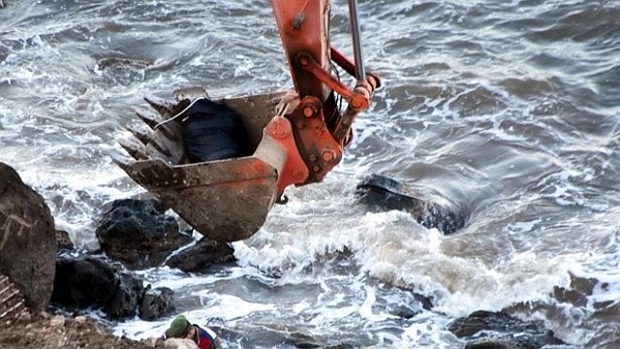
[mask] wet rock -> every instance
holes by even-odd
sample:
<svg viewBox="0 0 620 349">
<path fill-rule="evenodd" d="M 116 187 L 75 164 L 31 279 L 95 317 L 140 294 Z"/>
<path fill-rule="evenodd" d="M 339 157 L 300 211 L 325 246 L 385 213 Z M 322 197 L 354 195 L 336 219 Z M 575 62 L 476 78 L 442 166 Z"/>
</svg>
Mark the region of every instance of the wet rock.
<svg viewBox="0 0 620 349">
<path fill-rule="evenodd" d="M 212 240 L 203 237 L 198 243 L 193 246 L 182 251 L 177 254 L 170 257 L 165 264 L 172 268 L 177 268 L 186 272 L 196 272 L 203 271 L 212 266 L 235 261 L 234 253 L 234 249 L 225 243 Z"/>
<path fill-rule="evenodd" d="M 144 291 L 142 301 L 139 310 L 139 317 L 144 320 L 150 321 L 169 314 L 175 309 L 172 302 L 174 293 L 170 288 L 164 287 L 159 287 L 154 289 L 148 289 Z"/>
<path fill-rule="evenodd" d="M 57 230 L 56 229 L 55 234 L 57 245 L 57 249 L 63 251 L 69 251 L 74 249 L 74 245 L 70 238 L 69 237 L 68 232 L 61 230 Z"/>
<path fill-rule="evenodd" d="M 73 257 L 62 256 L 57 259 L 56 264 L 57 275 L 54 284 L 54 290 L 51 301 L 63 306 L 79 308 L 85 308 L 93 306 L 100 307 L 106 306 L 112 299 L 115 294 L 119 281 L 114 268 L 100 259 L 89 256 L 73 258 Z"/>
<path fill-rule="evenodd" d="M 118 277 L 119 281 L 117 284 L 116 289 L 112 298 L 105 306 L 105 311 L 111 318 L 118 319 L 126 318 L 134 316 L 138 310 L 138 306 L 141 301 L 144 288 L 143 281 L 130 274 L 123 273 Z"/>
<path fill-rule="evenodd" d="M 97 62 L 97 66 L 99 70 L 103 70 L 112 67 L 119 67 L 117 66 L 126 67 L 131 67 L 139 69 L 144 69 L 148 67 L 153 65 L 153 62 L 137 59 L 122 57 L 106 57 L 98 60 Z"/>
<path fill-rule="evenodd" d="M 8 276 L 24 296 L 27 306 L 37 309 L 45 309 L 51 298 L 55 272 L 54 263 L 57 249 L 55 236 L 54 221 L 50 211 L 43 198 L 31 188 L 23 183 L 20 177 L 14 169 L 4 163 L 0 163 L 0 273 Z"/>
<path fill-rule="evenodd" d="M 441 231 L 445 234 L 451 234 L 462 228 L 465 224 L 465 218 L 458 208 L 450 205 L 444 205 L 428 201 L 428 200 L 406 194 L 402 184 L 395 180 L 378 174 L 373 174 L 361 180 L 356 189 L 356 194 L 359 203 L 367 206 L 370 210 L 375 211 L 400 210 L 410 213 L 418 223 L 430 229 L 435 228 Z"/>
<path fill-rule="evenodd" d="M 545 329 L 543 322 L 526 322 L 503 313 L 483 311 L 477 311 L 464 318 L 459 318 L 451 322 L 448 327 L 448 330 L 460 338 L 472 339 L 467 345 L 466 349 L 488 349 L 495 348 L 510 349 L 514 348 L 523 349 L 538 349 L 548 345 L 565 344 L 555 337 L 552 331 Z M 474 336 L 479 338 L 473 339 Z"/>
<path fill-rule="evenodd" d="M 74 309 L 100 308 L 111 318 L 117 320 L 129 318 L 138 314 L 142 319 L 153 320 L 170 313 L 174 308 L 172 304 L 174 292 L 170 289 L 165 287 L 153 289 L 144 287 L 144 282 L 138 277 L 130 272 L 120 271 L 102 258 L 91 256 L 83 256 L 75 257 L 64 255 L 57 258 L 57 274 L 52 301 L 58 306 Z"/>
<path fill-rule="evenodd" d="M 159 266 L 171 252 L 188 243 L 193 239 L 190 235 L 180 233 L 178 224 L 173 217 L 165 215 L 166 207 L 155 199 L 144 200 L 126 199 L 114 201 L 110 210 L 104 214 L 96 231 L 96 235 L 102 249 L 110 258 L 120 261 L 129 269 L 138 269 Z"/>
<path fill-rule="evenodd" d="M 572 304 L 579 307 L 586 307 L 588 303 L 588 297 L 592 295 L 595 287 L 600 283 L 596 278 L 587 278 L 579 277 L 569 272 L 571 281 L 569 287 L 567 288 L 556 286 L 554 289 L 553 294 L 554 298 L 561 302 Z M 604 284 L 599 287 L 605 288 Z"/>
</svg>

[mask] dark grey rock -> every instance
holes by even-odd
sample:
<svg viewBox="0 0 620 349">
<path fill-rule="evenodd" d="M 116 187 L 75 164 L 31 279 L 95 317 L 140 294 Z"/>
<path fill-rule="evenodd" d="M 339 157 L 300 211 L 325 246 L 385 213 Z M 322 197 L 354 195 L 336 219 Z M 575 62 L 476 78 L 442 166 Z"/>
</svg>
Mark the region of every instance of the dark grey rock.
<svg viewBox="0 0 620 349">
<path fill-rule="evenodd" d="M 120 275 L 118 283 L 112 299 L 106 303 L 105 311 L 111 318 L 118 319 L 133 317 L 137 313 L 138 307 L 141 301 L 144 288 L 143 281 L 132 275 L 124 273 Z"/>
<path fill-rule="evenodd" d="M 174 218 L 165 214 L 167 208 L 157 200 L 153 199 L 146 200 L 127 199 L 114 201 L 110 210 L 104 214 L 99 225 L 96 230 L 96 235 L 103 251 L 111 258 L 119 261 L 129 269 L 139 269 L 159 266 L 171 252 L 188 243 L 193 239 L 190 235 L 180 233 L 178 224 Z"/>
<path fill-rule="evenodd" d="M 55 234 L 57 245 L 57 249 L 60 250 L 65 251 L 69 251 L 74 249 L 74 245 L 70 238 L 69 237 L 68 232 L 61 230 L 57 230 L 56 229 Z"/>
<path fill-rule="evenodd" d="M 52 302 L 68 307 L 85 308 L 93 306 L 98 307 L 104 307 L 110 302 L 115 294 L 119 280 L 113 267 L 100 259 L 89 256 L 75 258 L 66 256 L 60 256 L 56 262 L 56 277 L 54 283 L 54 291 L 52 295 Z"/>
<path fill-rule="evenodd" d="M 173 302 L 173 298 L 174 292 L 169 288 L 163 287 L 152 289 L 147 289 L 143 294 L 142 301 L 139 310 L 139 316 L 141 319 L 149 321 L 154 320 L 171 313 L 174 309 Z"/>
<path fill-rule="evenodd" d="M 55 270 L 54 265 L 57 250 L 53 217 L 43 198 L 30 187 L 23 183 L 20 177 L 14 169 L 4 163 L 0 163 L 0 273 L 9 277 L 11 281 L 22 293 L 28 306 L 34 309 L 42 310 L 46 308 L 50 300 L 54 283 Z"/>
<path fill-rule="evenodd" d="M 214 265 L 218 265 L 236 261 L 233 254 L 234 249 L 225 243 L 203 238 L 195 245 L 182 251 L 177 254 L 170 257 L 165 264 L 172 268 L 177 268 L 186 272 L 196 272 L 203 271 Z"/>
<path fill-rule="evenodd" d="M 500 312 L 476 311 L 468 316 L 456 319 L 449 324 L 448 330 L 460 338 L 471 339 L 465 348 L 470 349 L 489 349 L 493 348 L 506 349 L 539 349 L 547 345 L 564 344 L 562 341 L 555 337 L 552 331 L 545 329 L 543 322 L 526 322 L 506 314 Z"/>
<path fill-rule="evenodd" d="M 466 218 L 462 212 L 456 207 L 452 205 L 442 205 L 404 192 L 404 187 L 400 182 L 382 175 L 373 174 L 364 178 L 358 185 L 356 189 L 356 195 L 358 198 L 358 202 L 366 206 L 372 211 L 400 210 L 411 214 L 418 223 L 428 228 L 436 228 L 446 234 L 451 234 L 462 228 L 465 224 Z"/>
</svg>

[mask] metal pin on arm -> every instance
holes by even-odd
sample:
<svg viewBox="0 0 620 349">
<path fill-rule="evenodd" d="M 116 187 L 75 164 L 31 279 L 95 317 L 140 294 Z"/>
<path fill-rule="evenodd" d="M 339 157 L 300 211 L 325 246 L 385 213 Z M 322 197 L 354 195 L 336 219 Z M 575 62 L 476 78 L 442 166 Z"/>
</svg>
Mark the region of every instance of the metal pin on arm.
<svg viewBox="0 0 620 349">
<path fill-rule="evenodd" d="M 350 32 L 351 30 L 354 57 L 355 67 L 355 76 L 358 83 L 366 80 L 366 75 L 364 66 L 362 48 L 361 43 L 360 32 L 357 9 L 357 0 L 348 0 L 350 19 Z"/>
</svg>

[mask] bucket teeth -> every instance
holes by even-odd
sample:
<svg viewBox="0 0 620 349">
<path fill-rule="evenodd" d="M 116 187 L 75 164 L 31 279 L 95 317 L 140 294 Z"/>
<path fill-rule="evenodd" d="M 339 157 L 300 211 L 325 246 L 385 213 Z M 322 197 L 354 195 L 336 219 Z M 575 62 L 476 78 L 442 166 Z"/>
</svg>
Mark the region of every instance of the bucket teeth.
<svg viewBox="0 0 620 349">
<path fill-rule="evenodd" d="M 112 151 L 110 155 L 112 159 L 112 161 L 122 169 L 127 172 L 131 165 L 133 161 L 127 156 L 118 152 L 119 151 Z"/>
<path fill-rule="evenodd" d="M 120 140 L 119 143 L 123 149 L 125 149 L 134 159 L 139 160 L 145 160 L 149 158 L 147 154 L 144 151 L 144 147 L 126 139 L 122 140 Z"/>
<path fill-rule="evenodd" d="M 153 130 L 160 124 L 165 120 L 150 113 L 145 113 L 144 111 L 136 110 L 136 115 Z"/>
<path fill-rule="evenodd" d="M 140 125 L 134 124 L 130 124 L 126 126 L 126 129 L 131 132 L 134 136 L 144 144 L 148 144 L 151 139 L 150 136 L 150 132 L 143 127 L 140 127 Z"/>
</svg>

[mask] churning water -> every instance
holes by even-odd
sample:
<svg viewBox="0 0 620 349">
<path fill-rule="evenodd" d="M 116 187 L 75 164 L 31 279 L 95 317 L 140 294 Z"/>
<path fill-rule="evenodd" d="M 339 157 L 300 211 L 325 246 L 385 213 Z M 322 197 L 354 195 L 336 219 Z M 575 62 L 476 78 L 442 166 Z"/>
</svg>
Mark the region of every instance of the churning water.
<svg viewBox="0 0 620 349">
<path fill-rule="evenodd" d="M 620 227 L 620 152 L 620 2 L 597 0 L 451 0 L 429 1 L 397 0 L 360 0 L 359 7 L 366 64 L 383 78 L 384 87 L 375 94 L 373 108 L 356 119 L 354 139 L 343 162 L 320 184 L 286 190 L 292 202 L 273 209 L 264 228 L 249 240 L 234 243 L 239 265 L 206 275 L 187 275 L 166 268 L 142 272 L 154 285 L 174 288 L 180 310 L 198 323 L 219 317 L 224 327 L 247 334 L 230 347 L 272 348 L 293 332 L 334 345 L 343 342 L 376 348 L 454 348 L 463 344 L 445 328 L 449 321 L 477 310 L 506 311 L 524 320 L 543 320 L 556 336 L 575 347 L 620 349 Z M 14 166 L 24 180 L 45 197 L 60 229 L 67 230 L 79 247 L 96 247 L 94 229 L 104 204 L 144 192 L 110 161 L 109 153 L 118 147 L 115 140 L 126 135 L 123 126 L 134 119 L 132 108 L 143 105 L 143 94 L 169 98 L 172 89 L 202 85 L 215 97 L 250 94 L 291 88 L 290 78 L 268 1 L 112 0 L 5 0 L 0 12 L 0 160 Z M 395 178 L 426 195 L 454 202 L 469 216 L 465 229 L 449 237 L 423 227 L 401 212 L 368 213 L 353 200 L 354 186 L 363 175 L 375 172 Z M 332 44 L 351 54 L 346 1 L 332 1 Z M 161 333 L 169 319 L 151 323 L 135 320 L 111 325 L 120 333 L 139 339 Z M 96 63 L 106 57 L 132 58 L 135 64 L 105 67 Z M 583 296 L 577 302 L 555 296 L 555 288 L 571 288 Z M 413 299 L 412 291 L 432 298 L 434 308 L 425 310 Z M 399 306 L 421 312 L 408 320 L 391 315 Z"/>
</svg>

